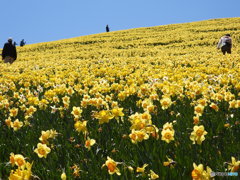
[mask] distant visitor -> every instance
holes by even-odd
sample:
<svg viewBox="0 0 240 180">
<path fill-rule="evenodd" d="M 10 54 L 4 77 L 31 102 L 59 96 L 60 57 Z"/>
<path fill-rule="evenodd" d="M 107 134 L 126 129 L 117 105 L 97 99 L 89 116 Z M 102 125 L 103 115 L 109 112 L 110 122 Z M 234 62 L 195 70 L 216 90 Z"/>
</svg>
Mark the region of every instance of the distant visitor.
<svg viewBox="0 0 240 180">
<path fill-rule="evenodd" d="M 232 42 L 232 37 L 231 39 L 230 34 L 227 34 L 222 37 L 220 39 L 218 43 L 217 48 L 220 49 L 221 47 L 221 50 L 224 56 L 226 53 L 231 54 Z"/>
<path fill-rule="evenodd" d="M 5 62 L 3 63 L 8 63 L 12 64 L 17 58 L 17 54 L 16 47 L 13 43 L 12 38 L 8 38 L 8 42 L 4 44 L 4 46 L 2 52 L 2 60 Z"/>
<path fill-rule="evenodd" d="M 106 32 L 109 32 L 110 30 L 108 25 L 106 25 Z"/>
<path fill-rule="evenodd" d="M 20 46 L 22 47 L 26 44 L 26 40 L 25 42 L 23 38 L 20 42 Z"/>
</svg>

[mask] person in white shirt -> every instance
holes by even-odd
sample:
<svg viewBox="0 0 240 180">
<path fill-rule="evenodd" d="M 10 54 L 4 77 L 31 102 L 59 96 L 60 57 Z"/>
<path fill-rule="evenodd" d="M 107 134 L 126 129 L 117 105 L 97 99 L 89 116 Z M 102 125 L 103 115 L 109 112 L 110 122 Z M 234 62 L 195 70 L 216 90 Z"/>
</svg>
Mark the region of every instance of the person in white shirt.
<svg viewBox="0 0 240 180">
<path fill-rule="evenodd" d="M 231 39 L 230 34 L 226 34 L 225 36 L 221 37 L 218 43 L 217 48 L 220 49 L 220 47 L 223 54 L 224 56 L 226 53 L 231 54 L 232 42 L 232 37 Z"/>
</svg>

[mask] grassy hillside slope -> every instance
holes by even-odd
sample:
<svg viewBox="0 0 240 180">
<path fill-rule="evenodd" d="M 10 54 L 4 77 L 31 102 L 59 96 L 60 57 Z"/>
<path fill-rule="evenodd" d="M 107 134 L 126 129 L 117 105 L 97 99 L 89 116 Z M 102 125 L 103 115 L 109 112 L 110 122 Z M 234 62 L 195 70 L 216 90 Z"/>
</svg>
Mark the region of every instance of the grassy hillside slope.
<svg viewBox="0 0 240 180">
<path fill-rule="evenodd" d="M 158 177 L 162 179 L 189 179 L 193 178 L 210 179 L 210 171 L 219 172 L 234 172 L 239 171 L 240 159 L 240 28 L 240 18 L 226 18 L 198 22 L 132 29 L 79 37 L 64 40 L 28 45 L 21 47 L 17 47 L 18 59 L 12 65 L 0 63 L 0 178 L 5 179 L 17 176 L 27 179 L 33 177 L 43 179 L 60 179 L 61 175 L 64 171 L 69 179 L 154 179 Z M 223 55 L 216 47 L 220 37 L 227 33 L 231 34 L 233 41 L 232 54 Z"/>
</svg>

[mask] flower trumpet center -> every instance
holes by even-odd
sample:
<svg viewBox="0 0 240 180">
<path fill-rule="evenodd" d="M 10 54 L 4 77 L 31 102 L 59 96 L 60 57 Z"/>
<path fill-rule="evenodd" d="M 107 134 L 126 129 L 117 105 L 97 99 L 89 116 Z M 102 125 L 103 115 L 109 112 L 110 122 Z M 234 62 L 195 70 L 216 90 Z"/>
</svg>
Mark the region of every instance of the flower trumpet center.
<svg viewBox="0 0 240 180">
<path fill-rule="evenodd" d="M 131 137 L 131 139 L 136 140 L 137 138 L 136 134 L 132 134 Z"/>
<path fill-rule="evenodd" d="M 234 166 L 232 170 L 232 172 L 237 172 L 239 170 L 240 166 L 238 165 L 236 166 Z"/>
<path fill-rule="evenodd" d="M 192 178 L 195 179 L 199 179 L 201 177 L 201 173 L 197 170 L 195 168 L 192 172 Z"/>
<path fill-rule="evenodd" d="M 171 139 L 172 136 L 171 133 L 168 132 L 164 134 L 164 137 L 167 139 Z"/>
<path fill-rule="evenodd" d="M 74 110 L 74 115 L 79 115 L 80 114 L 79 110 Z"/>
<path fill-rule="evenodd" d="M 112 112 L 113 114 L 117 116 L 118 114 L 119 116 L 119 113 L 117 109 L 113 109 Z"/>
<path fill-rule="evenodd" d="M 140 133 L 138 134 L 137 135 L 139 139 L 144 139 L 144 135 L 145 136 L 143 133 Z"/>
<path fill-rule="evenodd" d="M 38 153 L 42 155 L 45 155 L 46 153 L 47 152 L 43 149 L 38 149 Z"/>
<path fill-rule="evenodd" d="M 168 101 L 163 101 L 162 104 L 164 106 L 168 106 L 169 105 Z"/>
<path fill-rule="evenodd" d="M 197 113 L 202 113 L 202 110 L 204 110 L 200 107 L 196 107 L 195 110 Z"/>
<path fill-rule="evenodd" d="M 19 158 L 19 159 L 16 160 L 17 164 L 20 166 L 22 166 L 24 164 L 24 160 Z"/>
<path fill-rule="evenodd" d="M 112 163 L 109 163 L 107 166 L 109 171 L 112 172 L 114 172 L 116 168 L 116 165 Z"/>
<path fill-rule="evenodd" d="M 90 147 L 90 140 L 86 140 L 85 145 L 86 147 Z"/>
<path fill-rule="evenodd" d="M 199 128 L 196 132 L 197 137 L 198 136 L 202 136 L 204 131 L 200 129 Z"/>
</svg>

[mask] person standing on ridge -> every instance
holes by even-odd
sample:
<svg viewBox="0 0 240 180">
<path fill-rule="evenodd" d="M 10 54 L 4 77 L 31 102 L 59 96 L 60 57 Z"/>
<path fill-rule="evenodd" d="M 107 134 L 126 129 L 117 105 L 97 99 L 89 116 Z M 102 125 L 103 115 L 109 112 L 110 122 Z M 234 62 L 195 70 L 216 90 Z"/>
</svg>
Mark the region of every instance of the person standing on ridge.
<svg viewBox="0 0 240 180">
<path fill-rule="evenodd" d="M 22 47 L 26 44 L 26 40 L 25 42 L 23 38 L 20 42 L 20 46 Z"/>
<path fill-rule="evenodd" d="M 17 53 L 16 48 L 12 41 L 12 38 L 8 38 L 8 42 L 4 44 L 4 46 L 2 52 L 2 60 L 5 62 L 3 63 L 8 63 L 12 64 L 17 58 Z"/>
<path fill-rule="evenodd" d="M 227 51 L 228 54 L 231 54 L 232 42 L 232 37 L 231 39 L 230 34 L 226 34 L 225 36 L 221 37 L 218 43 L 217 48 L 220 49 L 220 47 L 223 54 L 224 55 L 225 55 Z"/>
<path fill-rule="evenodd" d="M 108 24 L 106 27 L 106 32 L 109 32 L 110 30 Z"/>
</svg>

